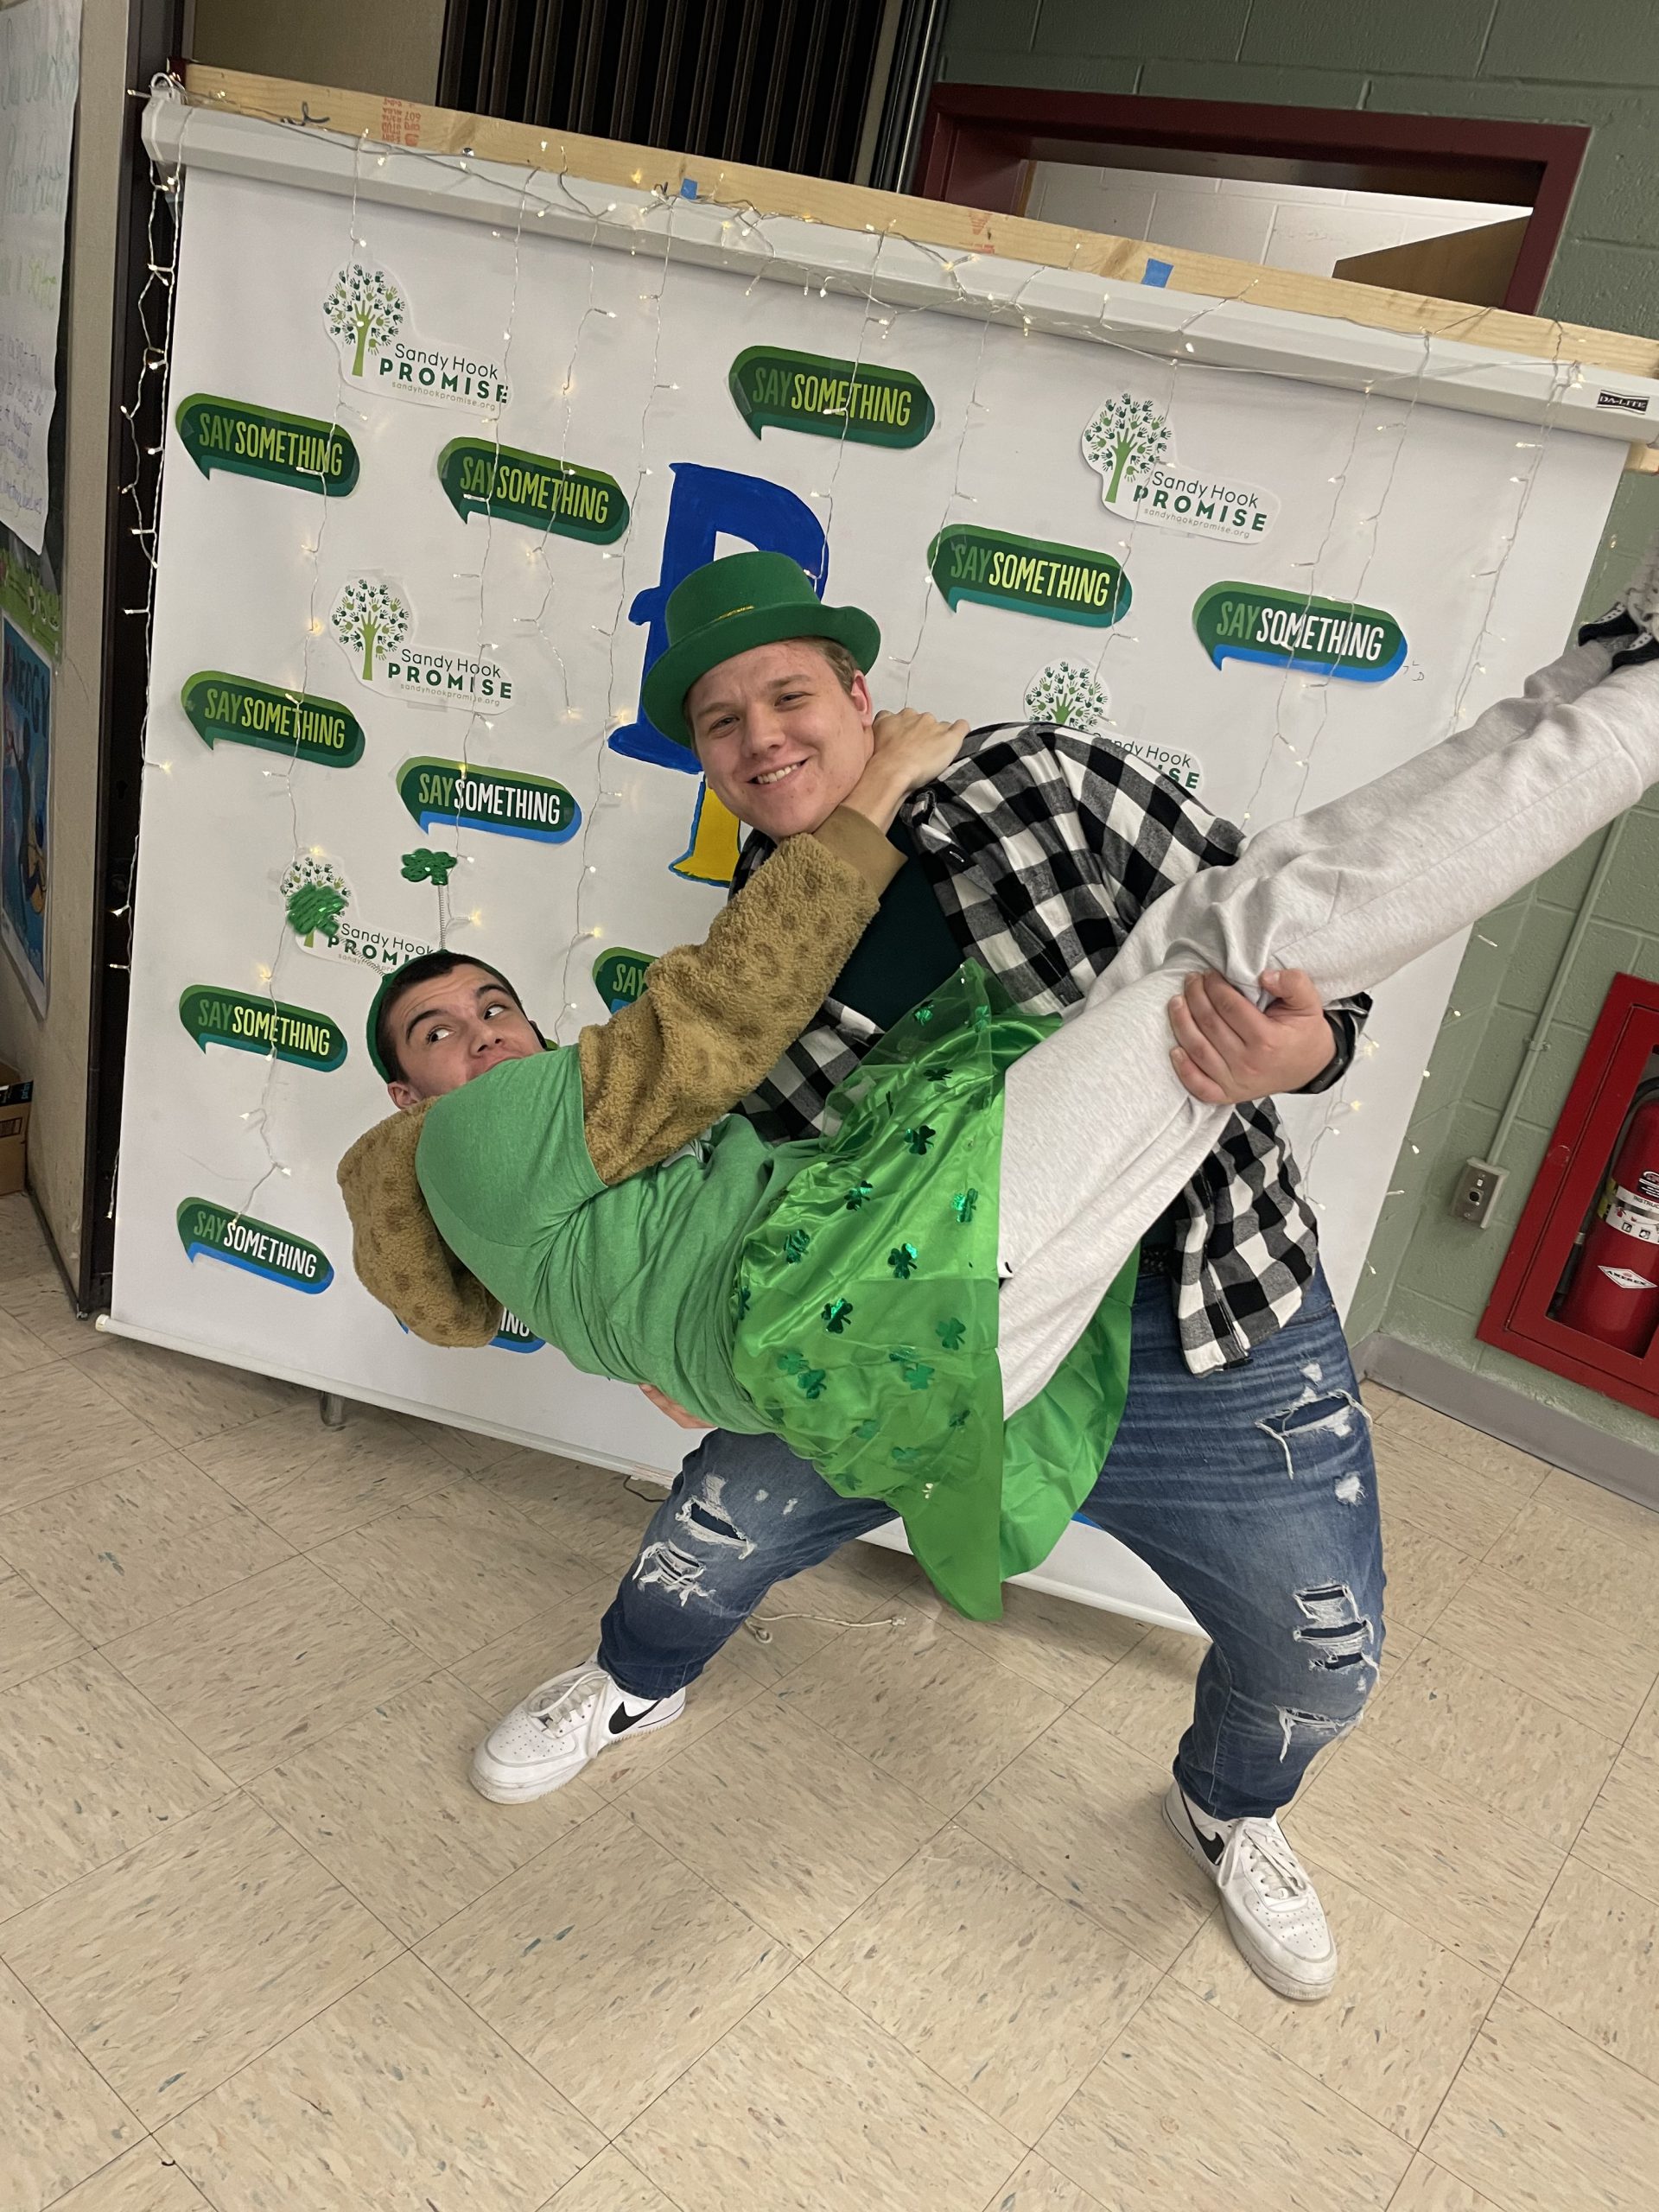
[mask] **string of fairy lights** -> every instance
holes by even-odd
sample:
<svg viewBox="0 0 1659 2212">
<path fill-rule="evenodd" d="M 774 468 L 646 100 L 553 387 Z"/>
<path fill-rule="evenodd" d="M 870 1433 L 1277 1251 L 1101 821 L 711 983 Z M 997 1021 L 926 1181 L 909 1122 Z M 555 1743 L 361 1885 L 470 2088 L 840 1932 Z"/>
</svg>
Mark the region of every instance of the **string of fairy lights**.
<svg viewBox="0 0 1659 2212">
<path fill-rule="evenodd" d="M 525 239 L 537 237 L 537 226 L 556 209 L 566 219 L 556 234 L 569 242 L 575 226 L 586 226 L 588 253 L 587 302 L 575 319 L 568 355 L 547 390 L 563 404 L 556 458 L 562 469 L 569 462 L 578 382 L 586 372 L 584 350 L 595 324 L 617 320 L 617 308 L 601 304 L 595 292 L 600 255 L 620 251 L 618 213 L 628 233 L 626 249 L 647 287 L 637 296 L 653 326 L 645 400 L 639 413 L 638 441 L 623 490 L 632 509 L 653 470 L 658 411 L 680 387 L 677 378 L 664 372 L 663 344 L 672 286 L 689 261 L 675 252 L 677 213 L 683 204 L 660 186 L 647 189 L 638 174 L 633 181 L 643 196 L 625 210 L 613 191 L 582 177 L 562 158 L 526 167 L 511 188 L 517 193 L 516 219 L 510 231 L 492 227 L 495 239 L 511 238 L 511 269 L 502 319 L 502 379 L 508 383 L 525 268 Z M 552 516 L 528 545 L 512 539 L 512 550 L 543 572 L 544 586 L 539 605 L 511 619 L 514 636 L 547 655 L 556 673 L 561 720 L 586 734 L 580 824 L 574 856 L 574 924 L 559 963 L 560 1002 L 552 1031 L 560 1037 L 582 1009 L 572 989 L 572 969 L 607 934 L 603 924 L 592 919 L 599 870 L 593 844 L 601 817 L 628 804 L 631 792 L 609 740 L 632 717 L 637 696 L 638 631 L 626 617 L 639 582 L 629 563 L 653 558 L 651 547 L 630 536 L 620 549 L 602 549 L 601 560 L 613 564 L 613 604 L 609 625 L 593 624 L 607 673 L 604 709 L 572 696 L 571 669 L 566 655 L 556 576 L 549 556 L 554 525 Z M 979 503 L 964 482 L 977 438 L 994 412 L 982 393 L 994 330 L 1015 327 L 1028 340 L 1039 324 L 1027 307 L 1030 290 L 1056 273 L 1050 266 L 1031 267 L 1008 297 L 998 299 L 965 286 L 958 271 L 979 268 L 986 257 L 902 238 L 895 220 L 886 232 L 875 232 L 874 258 L 862 278 L 829 274 L 802 285 L 806 296 L 861 296 L 863 308 L 853 356 L 856 365 L 889 354 L 904 357 L 903 333 L 907 319 L 938 315 L 941 302 L 906 298 L 904 276 L 890 278 L 883 271 L 883 253 L 892 245 L 924 256 L 950 288 L 947 308 L 978 324 L 968 385 L 936 531 L 941 531 Z M 1372 378 L 1354 390 L 1353 417 L 1345 453 L 1328 480 L 1332 493 L 1318 545 L 1305 563 L 1310 602 L 1336 555 L 1370 536 L 1355 573 L 1344 561 L 1344 601 L 1360 601 L 1377 552 L 1378 527 L 1407 451 L 1429 366 L 1431 340 L 1425 332 L 1419 370 L 1411 379 Z M 1518 493 L 1489 563 L 1471 571 L 1470 582 L 1484 588 L 1479 620 L 1456 686 L 1450 727 L 1460 723 L 1471 688 L 1487 671 L 1482 656 L 1491 644 L 1504 642 L 1490 627 L 1502 579 L 1517 541 L 1566 397 L 1582 379 L 1582 371 L 1565 356 L 1567 333 L 1557 324 L 1552 387 L 1536 435 L 1516 438 L 1516 453 L 1527 455 L 1510 479 Z M 144 341 L 138 387 L 124 410 L 130 430 L 148 399 L 149 378 L 165 378 L 170 359 L 177 272 L 181 186 L 187 166 L 190 115 L 186 113 L 173 165 L 153 174 L 149 264 L 137 303 Z M 1203 300 L 1154 346 L 1139 344 L 1108 326 L 1107 297 L 1103 290 L 1096 326 L 1085 331 L 1071 325 L 1068 333 L 1106 353 L 1135 362 L 1143 385 L 1158 373 L 1165 413 L 1173 415 L 1185 370 L 1196 366 L 1205 379 L 1230 374 L 1259 379 L 1257 368 L 1198 357 L 1205 322 L 1250 296 L 1252 283 L 1232 302 Z M 1287 755 L 1295 775 L 1295 803 L 1300 805 L 1329 721 L 1332 679 L 1286 665 L 1274 690 L 1262 754 L 1240 824 L 1247 828 L 1262 799 L 1275 760 Z M 371 139 L 327 129 L 327 119 L 307 116 L 280 126 L 308 137 L 325 136 L 352 149 L 351 190 L 346 199 L 346 258 L 371 254 L 371 218 L 362 189 L 365 175 L 384 168 L 394 154 L 401 164 L 416 161 L 426 175 L 450 180 L 457 191 L 481 173 L 498 188 L 507 173 L 502 163 L 479 164 L 468 149 L 455 156 L 377 147 Z M 455 864 L 432 887 L 438 944 L 454 944 L 467 930 L 485 928 L 487 918 L 463 886 L 479 855 L 464 821 L 448 825 L 442 843 Z M 785 268 L 768 229 L 774 220 L 747 201 L 700 197 L 694 202 L 698 219 L 717 213 L 721 241 L 759 257 L 747 289 L 785 281 Z M 913 673 L 943 615 L 940 594 L 922 574 L 917 578 L 913 628 L 897 609 L 885 608 L 886 662 L 906 701 Z M 321 604 L 331 500 L 321 495 L 320 514 L 301 543 L 301 555 L 310 565 L 305 588 L 306 620 L 300 646 L 300 681 L 291 696 L 297 700 L 310 690 L 315 640 L 327 632 Z M 290 1176 L 293 1166 L 279 1158 L 271 1125 L 279 1058 L 270 1048 L 259 1101 L 241 1117 L 262 1146 L 265 1165 L 251 1179 L 240 1211 L 251 1211 L 262 1189 L 273 1176 Z M 453 570 L 451 581 L 476 585 L 475 658 L 500 649 L 490 632 L 500 626 L 489 612 L 492 561 L 497 541 L 493 503 L 486 502 L 476 566 Z M 1319 1119 L 1301 1146 L 1305 1189 L 1310 1190 L 1325 1140 L 1338 1135 L 1344 1117 L 1362 1111 L 1365 1098 L 1353 1073 L 1319 1102 Z M 137 518 L 127 524 L 145 546 L 152 582 L 143 613 L 148 638 L 153 625 L 162 471 L 153 471 L 149 512 L 143 513 L 136 443 L 132 479 L 120 487 L 124 512 L 130 501 Z M 1349 485 L 1363 454 L 1368 483 L 1377 476 L 1368 454 L 1369 437 L 1389 436 L 1393 444 L 1370 512 L 1348 522 Z M 844 433 L 830 445 L 825 481 L 806 495 L 821 513 L 826 539 L 832 539 L 848 439 Z M 281 766 L 262 771 L 289 804 L 294 854 L 313 850 L 303 834 L 296 754 Z M 1104 683 L 1116 659 L 1141 647 L 1138 632 L 1121 621 L 1108 626 L 1093 657 L 1093 675 Z M 494 718 L 473 697 L 456 748 L 462 770 L 470 766 L 474 748 L 489 753 Z M 278 968 L 292 951 L 288 928 L 279 923 L 272 957 L 257 968 L 260 987 L 276 1000 Z M 1119 520 L 1121 565 L 1128 569 L 1141 531 L 1150 526 L 1133 512 Z M 346 410 L 366 426 L 372 418 L 349 404 L 344 378 L 338 378 L 329 429 L 332 438 Z M 484 416 L 498 462 L 502 450 L 500 409 L 497 404 Z M 171 764 L 150 749 L 151 721 L 146 707 L 145 767 L 168 773 Z M 1368 1035 L 1361 1042 L 1357 1070 L 1385 1048 Z M 197 105 L 175 79 L 157 80 L 189 110 Z M 1118 729 L 1109 710 L 1103 716 L 1108 732 Z M 546 157 L 554 151 L 544 137 L 538 151 Z M 159 447 L 149 448 L 143 458 L 162 457 Z M 1470 325 L 1478 324 L 1482 310 L 1471 310 Z M 156 326 L 155 294 L 163 303 Z M 1080 234 L 1073 264 L 1086 245 Z"/>
</svg>

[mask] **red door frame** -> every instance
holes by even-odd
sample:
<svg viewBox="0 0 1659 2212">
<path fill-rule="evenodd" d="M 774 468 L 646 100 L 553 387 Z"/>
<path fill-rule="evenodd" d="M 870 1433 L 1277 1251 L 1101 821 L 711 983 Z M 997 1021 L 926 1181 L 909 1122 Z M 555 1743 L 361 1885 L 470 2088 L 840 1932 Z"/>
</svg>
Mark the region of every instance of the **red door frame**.
<svg viewBox="0 0 1659 2212">
<path fill-rule="evenodd" d="M 1507 309 L 1535 314 L 1592 133 L 1582 126 L 1034 90 L 1024 87 L 946 83 L 933 88 L 911 190 L 921 196 L 1004 213 L 1015 213 L 1026 163 L 1037 140 L 1108 143 L 1420 168 L 1427 162 L 1479 181 L 1498 162 L 1531 172 L 1533 210 L 1502 305 Z"/>
<path fill-rule="evenodd" d="M 1655 1416 L 1659 1414 L 1659 1337 L 1641 1357 L 1613 1349 L 1551 1317 L 1548 1308 L 1573 1253 L 1578 1234 L 1601 1188 L 1634 1093 L 1659 1039 L 1659 984 L 1621 972 L 1611 983 L 1476 1332 L 1478 1340 Z"/>
</svg>

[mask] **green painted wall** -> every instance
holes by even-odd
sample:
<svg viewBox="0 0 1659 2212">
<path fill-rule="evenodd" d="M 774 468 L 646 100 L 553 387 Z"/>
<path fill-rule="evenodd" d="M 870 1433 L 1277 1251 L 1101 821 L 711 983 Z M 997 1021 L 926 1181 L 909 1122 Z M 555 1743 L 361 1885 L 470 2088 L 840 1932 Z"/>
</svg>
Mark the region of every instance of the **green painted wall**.
<svg viewBox="0 0 1659 2212">
<path fill-rule="evenodd" d="M 1396 0 L 1389 8 L 1338 9 L 1319 0 L 953 0 L 944 37 L 943 73 L 951 80 L 1169 97 L 1581 124 L 1593 134 L 1541 311 L 1632 333 L 1659 331 L 1659 10 L 1651 0 Z M 1494 1225 L 1479 1232 L 1452 1219 L 1446 1203 L 1464 1160 L 1485 1154 L 1586 890 L 1599 838 L 1484 922 L 1471 940 L 1378 1228 L 1350 1333 L 1382 1330 L 1575 1414 L 1606 1431 L 1651 1446 L 1654 1424 L 1642 1415 L 1478 1344 L 1472 1333 L 1609 982 L 1621 969 L 1659 979 L 1659 790 L 1630 817 L 1502 1157 L 1511 1175 Z M 1659 480 L 1625 478 L 1583 605 L 1601 613 L 1659 518 Z M 1563 641 L 1540 638 L 1536 658 L 1548 658 Z"/>
</svg>

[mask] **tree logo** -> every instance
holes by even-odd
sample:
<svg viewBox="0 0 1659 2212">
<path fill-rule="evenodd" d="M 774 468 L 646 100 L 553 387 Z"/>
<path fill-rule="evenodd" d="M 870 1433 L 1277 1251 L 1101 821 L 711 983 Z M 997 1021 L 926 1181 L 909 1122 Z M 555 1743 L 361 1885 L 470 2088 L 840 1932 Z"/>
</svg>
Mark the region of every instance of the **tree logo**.
<svg viewBox="0 0 1659 2212">
<path fill-rule="evenodd" d="M 461 404 L 493 412 L 509 404 L 512 389 L 498 359 L 431 343 L 414 329 L 407 296 L 386 270 L 354 261 L 341 268 L 321 302 L 322 317 L 339 349 L 343 371 L 353 379 L 405 399 Z"/>
<path fill-rule="evenodd" d="M 1102 475 L 1103 504 L 1116 505 L 1127 475 L 1131 486 L 1147 476 L 1164 457 L 1171 443 L 1168 421 L 1148 400 L 1138 400 L 1126 391 L 1100 408 L 1083 432 L 1082 447 L 1088 465 Z"/>
<path fill-rule="evenodd" d="M 430 649 L 408 641 L 416 626 L 415 610 L 394 581 L 374 573 L 351 577 L 343 586 L 331 612 L 330 626 L 359 682 L 372 689 L 416 701 L 493 714 L 504 710 L 512 702 L 514 685 L 503 665 L 478 650 L 469 653 Z"/>
<path fill-rule="evenodd" d="M 372 931 L 349 918 L 353 893 L 341 868 L 315 849 L 295 860 L 279 879 L 278 888 L 287 924 L 299 949 L 320 957 L 367 966 L 381 974 L 392 972 L 408 961 L 435 948 L 397 932 Z"/>
<path fill-rule="evenodd" d="M 403 324 L 407 305 L 402 291 L 383 271 L 372 270 L 354 262 L 340 271 L 321 307 L 330 334 L 353 349 L 352 375 L 361 379 L 364 374 L 365 353 L 379 353 L 387 347 Z"/>
<path fill-rule="evenodd" d="M 338 944 L 340 918 L 350 902 L 350 893 L 344 876 L 334 864 L 317 855 L 308 855 L 294 862 L 284 874 L 279 887 L 289 925 L 308 950 L 315 948 L 319 936 L 331 947 Z"/>
<path fill-rule="evenodd" d="M 362 576 L 346 584 L 329 618 L 336 635 L 343 645 L 361 653 L 361 680 L 369 684 L 373 682 L 375 661 L 386 659 L 391 648 L 403 641 L 409 631 L 411 610 L 391 585 Z"/>
<path fill-rule="evenodd" d="M 1103 503 L 1116 513 L 1186 534 L 1232 541 L 1266 536 L 1278 515 L 1281 502 L 1273 493 L 1232 479 L 1224 480 L 1179 473 L 1169 419 L 1150 402 L 1124 392 L 1100 407 L 1082 433 L 1081 449 L 1087 466 L 1100 474 Z"/>
<path fill-rule="evenodd" d="M 1042 669 L 1026 690 L 1023 700 L 1027 715 L 1033 721 L 1065 725 L 1086 733 L 1098 730 L 1107 716 L 1109 702 L 1107 690 L 1087 666 L 1060 658 Z"/>
</svg>

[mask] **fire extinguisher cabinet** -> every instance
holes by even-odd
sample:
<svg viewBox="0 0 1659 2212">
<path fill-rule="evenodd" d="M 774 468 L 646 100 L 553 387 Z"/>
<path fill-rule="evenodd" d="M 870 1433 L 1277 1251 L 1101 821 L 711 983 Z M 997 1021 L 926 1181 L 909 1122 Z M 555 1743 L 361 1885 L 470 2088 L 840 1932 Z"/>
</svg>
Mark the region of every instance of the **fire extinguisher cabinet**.
<svg viewBox="0 0 1659 2212">
<path fill-rule="evenodd" d="M 1622 974 L 1614 979 L 1477 1332 L 1479 1340 L 1659 1417 L 1659 984 Z"/>
</svg>

